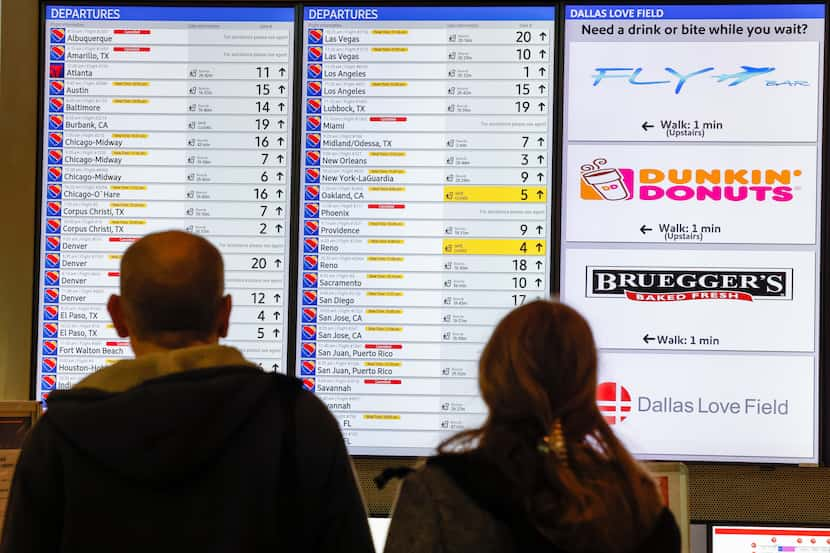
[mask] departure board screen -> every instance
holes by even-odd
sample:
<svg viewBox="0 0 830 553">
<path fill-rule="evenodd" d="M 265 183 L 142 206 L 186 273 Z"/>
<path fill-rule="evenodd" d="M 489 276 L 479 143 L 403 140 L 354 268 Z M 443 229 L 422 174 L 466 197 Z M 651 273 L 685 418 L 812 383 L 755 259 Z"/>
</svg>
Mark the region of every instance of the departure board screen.
<svg viewBox="0 0 830 553">
<path fill-rule="evenodd" d="M 551 199 L 554 7 L 339 7 L 305 7 L 302 57 L 302 136 L 299 259 L 297 370 L 305 388 L 316 393 L 337 416 L 352 454 L 426 455 L 451 433 L 483 423 L 485 409 L 477 388 L 477 359 L 496 322 L 511 308 L 549 294 Z"/>
<path fill-rule="evenodd" d="M 566 6 L 565 49 L 561 297 L 588 316 L 601 352 L 599 406 L 625 444 L 641 458 L 810 463 L 818 461 L 818 403 L 820 222 L 825 6 L 821 4 L 721 5 L 664 5 Z"/>
<path fill-rule="evenodd" d="M 42 166 L 36 397 L 44 400 L 51 390 L 67 388 L 92 371 L 131 354 L 128 341 L 117 336 L 106 311 L 107 298 L 119 289 L 119 260 L 125 248 L 143 234 L 178 228 L 204 236 L 219 248 L 226 263 L 226 288 L 234 303 L 228 343 L 268 370 L 285 371 L 286 335 L 285 320 L 288 289 L 290 142 L 294 10 L 289 8 L 48 5 L 44 8 Z"/>
</svg>

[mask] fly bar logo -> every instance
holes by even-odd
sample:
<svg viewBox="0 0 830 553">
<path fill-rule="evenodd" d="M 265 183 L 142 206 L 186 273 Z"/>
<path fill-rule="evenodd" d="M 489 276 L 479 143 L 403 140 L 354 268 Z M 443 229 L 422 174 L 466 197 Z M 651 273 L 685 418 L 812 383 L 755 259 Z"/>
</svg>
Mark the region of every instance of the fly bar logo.
<svg viewBox="0 0 830 553">
<path fill-rule="evenodd" d="M 792 300 L 793 269 L 715 269 L 604 267 L 590 267 L 586 268 L 586 296 L 593 298 L 621 298 L 638 302 L 666 302 L 712 300 L 731 300 L 751 302 L 757 300 Z"/>
<path fill-rule="evenodd" d="M 621 385 L 615 382 L 608 381 L 599 383 L 597 387 L 597 403 L 600 411 L 608 424 L 613 425 L 625 421 L 631 413 L 632 409 L 632 397 L 628 389 Z"/>
</svg>

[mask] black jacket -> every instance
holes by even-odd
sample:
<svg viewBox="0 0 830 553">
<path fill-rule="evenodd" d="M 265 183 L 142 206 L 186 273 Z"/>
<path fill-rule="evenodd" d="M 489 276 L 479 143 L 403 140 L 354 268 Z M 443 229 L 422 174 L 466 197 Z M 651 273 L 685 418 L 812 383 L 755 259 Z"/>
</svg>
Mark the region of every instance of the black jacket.
<svg viewBox="0 0 830 553">
<path fill-rule="evenodd" d="M 51 394 L 48 411 L 28 436 L 15 474 L 0 553 L 146 553 L 185 552 L 216 553 L 373 551 L 365 510 L 337 422 L 317 397 L 298 388 L 295 380 L 247 366 L 192 370 L 151 379 L 120 393 L 84 388 Z"/>
</svg>

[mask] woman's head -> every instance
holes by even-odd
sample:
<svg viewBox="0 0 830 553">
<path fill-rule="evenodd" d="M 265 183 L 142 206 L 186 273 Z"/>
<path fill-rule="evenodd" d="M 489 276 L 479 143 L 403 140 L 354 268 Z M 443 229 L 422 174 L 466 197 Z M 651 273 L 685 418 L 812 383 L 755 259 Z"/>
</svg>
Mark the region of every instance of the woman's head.
<svg viewBox="0 0 830 553">
<path fill-rule="evenodd" d="M 499 425 L 521 424 L 528 425 L 540 436 L 547 432 L 556 419 L 561 418 L 568 434 L 584 434 L 593 429 L 601 417 L 596 405 L 597 365 L 597 353 L 590 327 L 583 317 L 573 309 L 561 303 L 549 301 L 534 301 L 511 312 L 496 327 L 481 356 L 479 368 L 479 380 L 482 396 L 490 411 L 490 422 Z"/>
<path fill-rule="evenodd" d="M 619 441 L 601 415 L 596 402 L 597 374 L 597 351 L 589 325 L 579 313 L 564 304 L 550 301 L 534 301 L 511 312 L 497 325 L 481 356 L 479 367 L 480 390 L 489 410 L 488 419 L 482 427 L 457 434 L 440 447 L 443 452 L 477 449 L 497 465 L 519 495 L 524 509 L 538 530 L 552 542 L 570 551 L 602 550 L 612 552 L 629 550 L 650 526 L 661 506 L 656 488 Z"/>
</svg>

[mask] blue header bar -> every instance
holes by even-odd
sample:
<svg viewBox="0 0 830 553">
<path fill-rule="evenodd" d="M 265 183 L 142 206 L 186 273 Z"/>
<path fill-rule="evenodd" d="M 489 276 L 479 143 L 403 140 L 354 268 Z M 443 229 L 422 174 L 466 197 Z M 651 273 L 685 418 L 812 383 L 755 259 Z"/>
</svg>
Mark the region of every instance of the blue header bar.
<svg viewBox="0 0 830 553">
<path fill-rule="evenodd" d="M 47 5 L 45 17 L 47 21 L 170 21 L 215 22 L 294 22 L 294 8 L 250 7 L 196 7 L 126 6 L 74 6 Z"/>
<path fill-rule="evenodd" d="M 567 20 L 689 20 L 724 19 L 729 20 L 752 19 L 823 19 L 825 15 L 825 4 L 752 4 L 734 5 L 719 4 L 717 5 L 618 5 L 580 6 L 568 5 L 565 9 L 565 15 Z"/>
<path fill-rule="evenodd" d="M 388 6 L 366 7 L 304 7 L 304 21 L 551 21 L 555 19 L 555 8 L 551 6 L 515 6 L 477 7 L 400 7 Z"/>
</svg>

